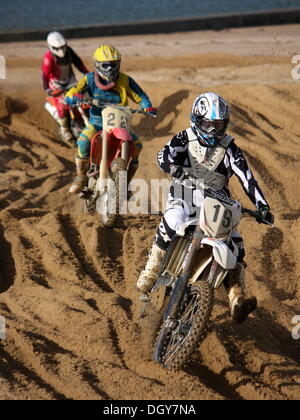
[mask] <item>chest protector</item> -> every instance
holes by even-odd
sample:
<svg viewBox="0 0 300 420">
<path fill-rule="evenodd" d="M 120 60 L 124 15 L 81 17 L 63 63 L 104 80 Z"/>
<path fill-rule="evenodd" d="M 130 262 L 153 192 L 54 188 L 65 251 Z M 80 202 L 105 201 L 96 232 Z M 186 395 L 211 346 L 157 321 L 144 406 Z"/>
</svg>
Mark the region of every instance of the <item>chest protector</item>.
<svg viewBox="0 0 300 420">
<path fill-rule="evenodd" d="M 59 88 L 61 86 L 64 87 L 71 84 L 76 83 L 76 79 L 72 69 L 72 63 L 71 56 L 69 52 L 67 52 L 66 57 L 62 59 L 55 58 L 55 68 L 54 70 L 55 82 Z"/>
<path fill-rule="evenodd" d="M 191 128 L 186 129 L 189 141 L 188 152 L 193 176 L 204 181 L 205 186 L 215 189 L 221 189 L 227 184 L 227 177 L 224 175 L 216 172 L 217 168 L 224 158 L 227 148 L 233 139 L 231 136 L 227 135 L 222 138 L 217 146 L 212 148 L 201 146 Z"/>
</svg>

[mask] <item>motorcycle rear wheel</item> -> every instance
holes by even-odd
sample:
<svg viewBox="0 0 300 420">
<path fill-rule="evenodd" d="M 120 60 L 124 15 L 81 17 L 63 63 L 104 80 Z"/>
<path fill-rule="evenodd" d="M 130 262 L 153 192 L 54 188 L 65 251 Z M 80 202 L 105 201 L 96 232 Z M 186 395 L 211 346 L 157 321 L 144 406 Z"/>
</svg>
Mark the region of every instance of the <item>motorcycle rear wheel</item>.
<svg viewBox="0 0 300 420">
<path fill-rule="evenodd" d="M 166 369 L 179 370 L 187 363 L 191 355 L 201 340 L 204 338 L 212 308 L 213 300 L 213 291 L 210 285 L 204 281 L 200 281 L 191 286 L 187 292 L 182 304 L 181 310 L 177 319 L 175 328 L 168 326 L 168 320 L 164 322 L 157 338 L 154 353 L 154 360 L 163 365 Z"/>
</svg>

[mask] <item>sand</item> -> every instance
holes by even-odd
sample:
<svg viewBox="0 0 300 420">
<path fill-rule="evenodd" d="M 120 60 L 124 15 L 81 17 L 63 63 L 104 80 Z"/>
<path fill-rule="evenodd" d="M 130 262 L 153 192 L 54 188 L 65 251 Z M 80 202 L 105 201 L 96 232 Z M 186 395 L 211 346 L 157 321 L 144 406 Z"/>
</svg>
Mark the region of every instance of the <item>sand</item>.
<svg viewBox="0 0 300 420">
<path fill-rule="evenodd" d="M 59 140 L 54 122 L 44 108 L 44 95 L 40 82 L 40 66 L 45 47 L 43 42 L 0 44 L 0 53 L 7 59 L 7 80 L 0 80 L 0 314 L 6 318 L 6 340 L 0 340 L 0 399 L 169 399 L 247 399 L 300 399 L 300 341 L 292 338 L 293 316 L 300 315 L 299 288 L 300 212 L 299 208 L 300 136 L 299 104 L 300 82 L 291 77 L 293 54 L 300 54 L 300 25 L 278 27 L 237 29 L 164 35 L 71 40 L 70 44 L 91 68 L 91 55 L 98 44 L 113 42 L 123 53 L 123 71 L 129 72 L 149 94 L 158 110 L 158 119 L 150 122 L 138 117 L 133 126 L 144 144 L 137 176 L 148 181 L 165 176 L 156 165 L 156 153 L 176 132 L 188 126 L 190 109 L 196 95 L 207 90 L 217 91 L 231 103 L 233 120 L 228 129 L 245 153 L 276 217 L 276 228 L 259 225 L 247 218 L 239 225 L 246 243 L 247 288 L 258 297 L 259 307 L 244 325 L 232 325 L 225 292 L 217 291 L 208 335 L 195 352 L 188 367 L 172 374 L 145 357 L 140 348 L 140 333 L 137 324 L 140 307 L 135 286 L 136 279 L 145 262 L 159 218 L 154 215 L 125 216 L 114 229 L 101 228 L 96 216 L 81 214 L 77 197 L 68 195 L 67 190 L 74 171 L 74 151 Z M 232 194 L 247 207 L 252 207 L 238 182 L 232 179 Z"/>
</svg>

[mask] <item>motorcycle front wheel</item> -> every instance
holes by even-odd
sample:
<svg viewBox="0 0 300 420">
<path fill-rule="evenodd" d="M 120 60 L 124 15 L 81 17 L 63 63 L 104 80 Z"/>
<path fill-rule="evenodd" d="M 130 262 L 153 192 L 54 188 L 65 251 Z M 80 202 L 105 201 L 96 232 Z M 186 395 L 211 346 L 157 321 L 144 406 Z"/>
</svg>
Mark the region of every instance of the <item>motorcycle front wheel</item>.
<svg viewBox="0 0 300 420">
<path fill-rule="evenodd" d="M 127 185 L 123 185 L 127 178 L 125 177 L 121 177 L 121 174 L 127 171 L 127 165 L 126 161 L 120 158 L 114 160 L 111 166 L 111 176 L 114 183 L 115 192 L 113 193 L 109 190 L 104 193 L 97 199 L 96 206 L 97 212 L 99 213 L 101 222 L 104 226 L 111 227 L 116 223 L 122 204 L 123 200 L 127 200 L 127 196 L 122 198 L 122 191 L 127 191 Z M 113 201 L 115 205 L 112 205 Z"/>
<path fill-rule="evenodd" d="M 199 281 L 188 288 L 185 296 L 177 319 L 170 324 L 170 320 L 166 320 L 163 324 L 155 344 L 154 356 L 154 360 L 168 369 L 177 370 L 181 369 L 188 361 L 191 355 L 201 340 L 205 335 L 212 308 L 213 298 L 213 291 L 210 285 L 204 281 Z"/>
</svg>

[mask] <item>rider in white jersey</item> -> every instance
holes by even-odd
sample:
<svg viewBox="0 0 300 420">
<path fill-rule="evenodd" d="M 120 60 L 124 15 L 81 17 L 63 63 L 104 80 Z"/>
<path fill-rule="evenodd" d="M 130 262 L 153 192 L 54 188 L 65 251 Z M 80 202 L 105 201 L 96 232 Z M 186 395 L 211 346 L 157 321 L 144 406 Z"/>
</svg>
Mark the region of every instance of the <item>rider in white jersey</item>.
<svg viewBox="0 0 300 420">
<path fill-rule="evenodd" d="M 236 144 L 231 136 L 226 133 L 230 116 L 230 112 L 227 102 L 217 94 L 210 92 L 198 96 L 193 104 L 190 122 L 190 127 L 180 132 L 173 137 L 158 154 L 158 163 L 162 170 L 168 173 L 175 179 L 182 181 L 188 173 L 197 179 L 201 179 L 207 187 L 217 190 L 225 190 L 229 195 L 228 184 L 229 178 L 235 173 L 249 198 L 261 213 L 264 219 L 273 224 L 274 218 L 270 212 L 270 208 L 249 167 L 242 151 Z M 204 197 L 199 191 L 189 192 L 189 198 L 183 197 L 183 190 L 176 188 L 174 182 L 170 190 L 166 210 L 157 230 L 156 238 L 149 255 L 148 261 L 137 282 L 138 289 L 144 293 L 148 293 L 157 279 L 161 263 L 171 240 L 179 226 L 193 216 L 194 208 L 200 208 Z M 244 269 L 246 265 L 243 260 L 245 255 L 242 238 L 236 230 L 233 234 L 233 239 L 239 249 L 238 263 L 233 274 L 225 285 L 227 289 L 232 316 L 236 322 L 242 322 L 256 308 L 257 302 L 255 297 L 246 297 L 243 289 Z"/>
</svg>

